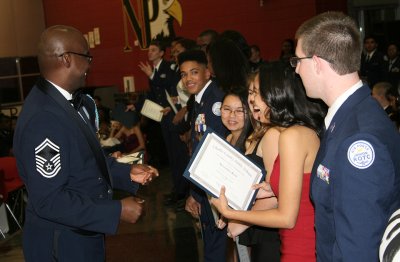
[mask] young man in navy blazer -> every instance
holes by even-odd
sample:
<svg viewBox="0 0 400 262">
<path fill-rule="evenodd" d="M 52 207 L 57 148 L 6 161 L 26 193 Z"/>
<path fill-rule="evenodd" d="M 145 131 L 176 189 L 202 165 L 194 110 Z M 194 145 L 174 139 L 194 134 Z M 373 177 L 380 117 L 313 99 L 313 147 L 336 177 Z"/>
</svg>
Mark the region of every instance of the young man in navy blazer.
<svg viewBox="0 0 400 262">
<path fill-rule="evenodd" d="M 207 59 L 205 53 L 200 50 L 192 50 L 181 53 L 178 58 L 182 81 L 189 93 L 195 96 L 191 122 L 191 134 L 192 152 L 194 152 L 203 134 L 208 128 L 212 128 L 215 132 L 224 137 L 227 131 L 222 122 L 220 110 L 221 104 L 224 94 L 219 88 L 214 81 L 211 80 L 211 74 L 207 67 Z M 217 228 L 215 219 L 206 193 L 193 184 L 191 193 L 186 202 L 186 210 L 195 217 L 200 217 L 202 234 L 204 243 L 204 261 L 208 262 L 213 261 L 217 262 L 226 260 L 226 250 L 227 234 L 226 227 L 222 230 Z"/>
<path fill-rule="evenodd" d="M 316 251 L 318 261 L 328 262 L 333 261 L 378 261 L 378 251 L 380 242 L 390 215 L 400 207 L 400 139 L 399 134 L 382 108 L 371 96 L 369 87 L 361 82 L 358 74 L 361 54 L 361 44 L 360 34 L 355 22 L 350 17 L 338 12 L 327 12 L 310 19 L 301 25 L 296 34 L 298 41 L 295 53 L 296 57 L 291 58 L 291 64 L 296 67 L 296 71 L 301 77 L 309 97 L 322 99 L 329 107 L 325 122 L 325 131 L 312 173 L 311 188 L 311 196 L 315 206 Z"/>
</svg>

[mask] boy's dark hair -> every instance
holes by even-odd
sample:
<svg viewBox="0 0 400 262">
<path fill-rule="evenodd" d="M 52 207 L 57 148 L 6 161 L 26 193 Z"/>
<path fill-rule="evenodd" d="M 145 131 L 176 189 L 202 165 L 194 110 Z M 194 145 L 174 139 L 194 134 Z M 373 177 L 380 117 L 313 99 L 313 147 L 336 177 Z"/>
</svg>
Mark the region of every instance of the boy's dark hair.
<svg viewBox="0 0 400 262">
<path fill-rule="evenodd" d="M 166 50 L 167 45 L 163 42 L 158 40 L 152 40 L 149 45 L 149 46 L 152 45 L 157 46 L 160 50 L 165 52 Z"/>
<path fill-rule="evenodd" d="M 178 63 L 180 67 L 184 62 L 189 61 L 193 61 L 203 65 L 207 66 L 208 61 L 207 60 L 206 54 L 201 50 L 190 50 L 183 52 L 178 55 Z"/>
<path fill-rule="evenodd" d="M 208 29 L 203 31 L 199 34 L 199 37 L 201 37 L 205 36 L 210 35 L 212 39 L 214 39 L 218 36 L 218 32 L 212 29 Z"/>
<path fill-rule="evenodd" d="M 197 48 L 196 47 L 196 43 L 195 41 L 191 39 L 184 38 L 179 40 L 175 43 L 182 45 L 181 46 L 186 49 L 184 50 L 189 50 Z"/>
</svg>

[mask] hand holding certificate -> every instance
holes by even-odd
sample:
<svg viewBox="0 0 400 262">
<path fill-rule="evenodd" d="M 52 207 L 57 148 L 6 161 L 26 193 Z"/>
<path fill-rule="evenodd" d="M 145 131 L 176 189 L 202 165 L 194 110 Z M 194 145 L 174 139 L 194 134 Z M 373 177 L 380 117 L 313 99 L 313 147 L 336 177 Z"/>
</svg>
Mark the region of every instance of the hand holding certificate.
<svg viewBox="0 0 400 262">
<path fill-rule="evenodd" d="M 163 116 L 163 113 L 160 111 L 164 109 L 164 108 L 156 103 L 148 99 L 146 99 L 142 108 L 141 113 L 143 115 L 155 121 L 160 122 Z"/>
<path fill-rule="evenodd" d="M 219 197 L 221 187 L 225 185 L 226 191 L 226 195 L 228 203 L 233 209 L 240 210 L 246 210 L 250 209 L 255 197 L 256 190 L 252 186 L 261 182 L 264 176 L 264 170 L 262 170 L 224 140 L 214 133 L 208 131 L 202 139 L 198 148 L 194 154 L 184 175 L 187 178 L 197 185 L 209 194 L 215 197 Z"/>
</svg>

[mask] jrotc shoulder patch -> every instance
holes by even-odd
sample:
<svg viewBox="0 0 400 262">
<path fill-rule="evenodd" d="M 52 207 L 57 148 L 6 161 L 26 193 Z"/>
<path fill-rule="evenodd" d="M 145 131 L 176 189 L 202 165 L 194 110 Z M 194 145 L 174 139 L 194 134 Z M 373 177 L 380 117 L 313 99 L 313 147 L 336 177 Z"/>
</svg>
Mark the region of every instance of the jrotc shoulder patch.
<svg viewBox="0 0 400 262">
<path fill-rule="evenodd" d="M 50 140 L 47 137 L 40 145 L 35 148 L 36 169 L 40 174 L 46 178 L 51 178 L 57 175 L 61 169 L 60 154 L 60 148 Z"/>
<path fill-rule="evenodd" d="M 213 111 L 214 115 L 219 116 L 221 116 L 221 109 L 220 111 L 221 106 L 221 102 L 215 102 L 212 107 L 212 113 Z"/>
<path fill-rule="evenodd" d="M 348 149 L 347 155 L 348 157 L 349 162 L 355 167 L 359 169 L 365 169 L 369 167 L 373 164 L 375 158 L 375 154 L 373 146 L 368 142 L 363 140 L 360 140 L 353 142 Z"/>
</svg>

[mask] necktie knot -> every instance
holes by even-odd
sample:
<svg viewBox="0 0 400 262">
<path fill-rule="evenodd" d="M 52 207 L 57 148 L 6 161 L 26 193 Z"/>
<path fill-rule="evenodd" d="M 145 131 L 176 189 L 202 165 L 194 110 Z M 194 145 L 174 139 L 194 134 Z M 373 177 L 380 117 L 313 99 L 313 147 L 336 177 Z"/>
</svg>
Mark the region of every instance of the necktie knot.
<svg viewBox="0 0 400 262">
<path fill-rule="evenodd" d="M 79 89 L 73 93 L 72 98 L 70 101 L 73 105 L 75 109 L 75 110 L 79 110 L 82 105 L 82 99 L 83 93 L 82 95 L 82 90 Z"/>
</svg>

